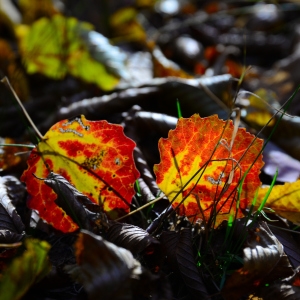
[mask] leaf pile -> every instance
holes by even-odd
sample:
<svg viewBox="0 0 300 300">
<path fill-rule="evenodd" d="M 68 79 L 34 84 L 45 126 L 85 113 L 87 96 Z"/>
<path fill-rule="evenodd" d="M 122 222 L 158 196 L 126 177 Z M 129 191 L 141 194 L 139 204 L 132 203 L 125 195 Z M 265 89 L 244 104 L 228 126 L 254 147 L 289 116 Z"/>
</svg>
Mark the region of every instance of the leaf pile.
<svg viewBox="0 0 300 300">
<path fill-rule="evenodd" d="M 299 4 L 295 1 L 288 3 L 201 1 L 99 1 L 91 6 L 89 1 L 37 1 L 19 0 L 0 6 L 0 75 L 8 77 L 15 94 L 8 87 L 7 79 L 0 82 L 0 299 L 104 299 L 125 300 L 262 299 L 300 299 L 299 203 L 300 154 L 299 125 L 300 108 L 297 87 L 299 80 Z M 32 125 L 16 101 L 17 94 L 37 128 Z"/>
</svg>

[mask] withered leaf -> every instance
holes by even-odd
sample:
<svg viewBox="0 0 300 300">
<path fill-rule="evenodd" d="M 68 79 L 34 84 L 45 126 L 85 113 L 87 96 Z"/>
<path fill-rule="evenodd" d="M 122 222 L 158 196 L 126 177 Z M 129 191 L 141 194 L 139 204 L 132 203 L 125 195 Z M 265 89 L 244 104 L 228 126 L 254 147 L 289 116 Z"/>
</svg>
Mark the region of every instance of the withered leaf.
<svg viewBox="0 0 300 300">
<path fill-rule="evenodd" d="M 19 215 L 16 210 L 8 193 L 7 185 L 8 181 L 4 177 L 0 177 L 0 243 L 12 243 L 20 241 L 23 238 L 24 234 L 25 227 Z"/>
<path fill-rule="evenodd" d="M 200 275 L 197 268 L 194 256 L 192 244 L 192 237 L 191 230 L 187 228 L 183 228 L 180 232 L 171 231 L 165 232 L 161 235 L 161 241 L 164 254 L 167 258 L 168 263 L 173 270 L 179 272 L 184 282 L 190 293 L 193 297 L 197 297 L 197 299 L 209 299 L 208 293 Z"/>
<path fill-rule="evenodd" d="M 93 225 L 97 220 L 97 214 L 87 209 L 86 205 L 96 205 L 88 197 L 81 193 L 62 176 L 58 174 L 51 172 L 48 176 L 44 181 L 48 186 L 52 188 L 57 195 L 56 204 L 64 210 L 82 229 L 86 229 L 92 231 Z"/>
<path fill-rule="evenodd" d="M 125 248 L 131 251 L 134 255 L 138 254 L 142 252 L 149 247 L 154 247 L 158 245 L 159 241 L 154 238 L 146 231 L 137 226 L 132 225 L 123 223 L 115 223 L 108 229 L 107 236 L 108 241 L 112 242 L 117 245 L 121 247 Z"/>
<path fill-rule="evenodd" d="M 244 261 L 244 267 L 236 271 L 228 278 L 223 290 L 222 293 L 225 299 L 237 300 L 245 294 L 250 292 L 262 284 L 268 284 L 279 278 L 284 278 L 293 274 L 293 269 L 285 253 L 282 245 L 269 229 L 266 223 L 262 222 L 254 231 L 247 243 L 247 247 L 243 249 L 244 255 L 243 259 Z"/>
<path fill-rule="evenodd" d="M 198 299 L 209 299 L 208 293 L 196 266 L 192 244 L 192 234 L 190 229 L 185 228 L 180 231 L 180 237 L 177 245 L 176 252 L 176 256 L 180 272 L 185 283 L 192 295 Z"/>
<path fill-rule="evenodd" d="M 84 230 L 82 230 L 75 244 L 77 266 L 66 268 L 73 278 L 83 284 L 84 287 L 88 294 L 90 299 L 94 300 L 99 299 L 99 295 L 101 295 L 101 299 L 131 299 L 131 294 L 130 279 L 134 277 L 138 277 L 142 272 L 140 264 L 134 259 L 130 251 L 115 245 L 105 240 L 101 237 Z"/>
</svg>

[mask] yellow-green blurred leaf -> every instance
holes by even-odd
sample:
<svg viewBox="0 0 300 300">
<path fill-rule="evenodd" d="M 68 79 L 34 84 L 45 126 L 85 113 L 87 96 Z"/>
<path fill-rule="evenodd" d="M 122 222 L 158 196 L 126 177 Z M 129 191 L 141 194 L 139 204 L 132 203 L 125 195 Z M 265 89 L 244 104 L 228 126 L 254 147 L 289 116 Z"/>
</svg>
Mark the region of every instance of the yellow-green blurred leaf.
<svg viewBox="0 0 300 300">
<path fill-rule="evenodd" d="M 274 209 L 275 213 L 295 223 L 300 225 L 300 179 L 295 182 L 291 183 L 285 183 L 284 185 L 280 185 L 274 186 L 269 197 L 268 198 L 265 206 Z M 258 194 L 258 198 L 255 205 L 259 206 L 261 203 L 268 190 L 268 187 L 264 188 L 260 188 Z"/>
<path fill-rule="evenodd" d="M 93 26 L 87 23 L 79 22 L 74 18 L 66 18 L 60 15 L 56 15 L 50 19 L 44 18 L 34 22 L 27 34 L 25 33 L 22 39 L 21 35 L 21 51 L 24 63 L 28 73 L 41 73 L 55 79 L 62 79 L 68 73 L 90 83 L 94 83 L 104 90 L 110 90 L 115 87 L 118 82 L 117 78 L 106 71 L 105 66 L 94 60 L 90 55 L 86 47 L 85 42 L 81 39 L 80 34 L 81 30 L 91 30 Z"/>
<path fill-rule="evenodd" d="M 110 19 L 110 25 L 112 26 L 114 34 L 114 40 L 117 41 L 122 40 L 138 42 L 143 44 L 146 43 L 146 34 L 143 28 L 137 19 L 137 11 L 133 8 L 127 7 L 129 8 L 124 8 L 119 10 L 112 15 Z"/>
<path fill-rule="evenodd" d="M 26 249 L 21 256 L 15 258 L 8 267 L 3 273 L 0 277 L 0 290 L 1 300 L 9 300 L 13 299 L 15 300 L 20 299 L 33 284 L 37 282 L 45 276 L 50 270 L 50 264 L 47 257 L 48 253 L 50 249 L 50 245 L 47 242 L 34 239 L 26 239 L 25 244 Z"/>
</svg>

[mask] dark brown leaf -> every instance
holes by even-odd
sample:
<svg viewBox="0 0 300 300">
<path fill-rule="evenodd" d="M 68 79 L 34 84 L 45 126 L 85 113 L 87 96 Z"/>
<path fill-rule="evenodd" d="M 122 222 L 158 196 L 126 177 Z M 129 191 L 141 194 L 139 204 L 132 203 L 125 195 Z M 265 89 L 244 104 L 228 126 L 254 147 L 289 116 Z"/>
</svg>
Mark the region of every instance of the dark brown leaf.
<svg viewBox="0 0 300 300">
<path fill-rule="evenodd" d="M 20 241 L 23 238 L 24 234 L 25 227 L 19 215 L 16 210 L 8 193 L 8 189 L 7 187 L 9 179 L 8 178 L 0 177 L 0 243 L 11 243 Z M 14 178 L 14 182 L 18 180 Z"/>
<path fill-rule="evenodd" d="M 86 206 L 96 206 L 88 197 L 81 193 L 62 176 L 58 174 L 51 172 L 48 176 L 44 181 L 48 186 L 52 188 L 57 195 L 57 199 L 55 201 L 78 225 L 80 228 L 91 230 L 95 230 L 97 219 L 99 219 L 99 215 L 89 210 Z"/>
<path fill-rule="evenodd" d="M 268 284 L 279 278 L 284 278 L 293 274 L 293 269 L 285 253 L 282 245 L 264 222 L 262 222 L 259 226 L 255 228 L 253 233 L 250 236 L 247 243 L 247 247 L 243 249 L 244 255 L 244 267 L 234 272 L 227 280 L 222 293 L 225 299 L 237 300 L 245 294 L 250 292 L 262 284 L 266 283 Z"/>
<path fill-rule="evenodd" d="M 190 229 L 185 228 L 180 231 L 180 237 L 177 245 L 176 254 L 179 269 L 183 279 L 187 287 L 193 296 L 199 299 L 209 299 L 208 293 L 196 266 L 195 257 L 193 250 L 192 243 L 192 234 Z"/>
<path fill-rule="evenodd" d="M 101 299 L 132 299 L 131 292 L 130 279 L 134 277 L 138 277 L 142 272 L 140 264 L 136 261 L 128 250 L 119 247 L 105 240 L 101 237 L 84 230 L 82 230 L 75 244 L 77 265 L 73 267 L 68 267 L 67 269 L 74 279 L 82 283 L 89 296 L 89 299 L 96 300 L 101 296 Z"/>
<path fill-rule="evenodd" d="M 123 223 L 114 223 L 109 227 L 107 234 L 107 240 L 119 246 L 131 251 L 134 256 L 144 251 L 150 247 L 157 247 L 160 242 L 151 236 L 150 236 L 148 232 L 142 229 L 137 226 L 132 225 Z"/>
</svg>

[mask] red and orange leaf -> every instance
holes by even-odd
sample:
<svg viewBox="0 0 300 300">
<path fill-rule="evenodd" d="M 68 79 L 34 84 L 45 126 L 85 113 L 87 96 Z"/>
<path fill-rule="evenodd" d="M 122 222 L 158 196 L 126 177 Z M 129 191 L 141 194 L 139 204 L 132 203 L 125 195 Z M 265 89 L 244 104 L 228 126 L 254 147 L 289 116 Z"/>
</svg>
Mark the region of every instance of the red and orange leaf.
<svg viewBox="0 0 300 300">
<path fill-rule="evenodd" d="M 134 182 L 139 176 L 133 160 L 133 150 L 136 144 L 124 135 L 122 126 L 108 123 L 107 121 L 89 121 L 82 116 L 73 119 L 60 121 L 49 129 L 44 138 L 32 152 L 28 160 L 28 169 L 23 173 L 21 180 L 26 183 L 30 198 L 28 202 L 29 207 L 38 211 L 41 217 L 56 228 L 64 232 L 71 232 L 78 229 L 77 225 L 55 202 L 57 196 L 52 189 L 36 177 L 46 178 L 51 171 L 63 176 L 81 192 L 94 202 L 102 206 L 104 211 L 113 219 L 129 211 L 129 207 L 134 193 Z"/>
<path fill-rule="evenodd" d="M 179 207 L 179 214 L 188 216 L 193 221 L 200 219 L 209 220 L 214 210 L 217 212 L 216 225 L 229 217 L 229 212 L 236 212 L 237 219 L 243 216 L 242 211 L 253 198 L 256 190 L 261 184 L 259 177 L 260 170 L 263 165 L 261 152 L 263 140 L 257 138 L 253 135 L 246 132 L 244 128 L 239 128 L 230 152 L 230 146 L 234 128 L 232 121 L 226 122 L 220 119 L 215 115 L 202 119 L 197 113 L 190 118 L 180 118 L 175 130 L 170 131 L 167 139 L 160 139 L 159 147 L 161 162 L 154 166 L 157 184 L 172 202 L 174 208 Z M 237 187 L 244 174 L 251 167 L 245 178 L 242 188 L 239 207 L 236 211 Z M 232 176 L 232 182 L 228 183 Z"/>
</svg>

